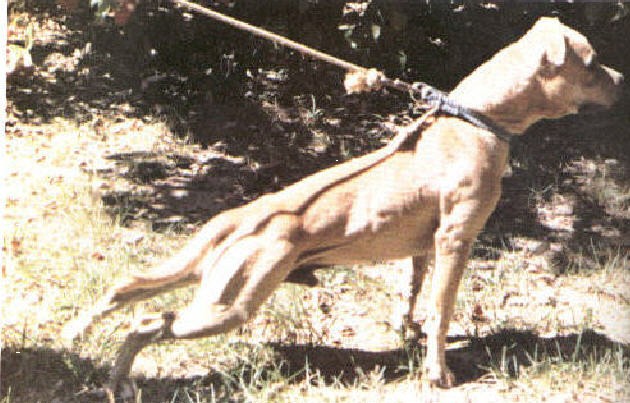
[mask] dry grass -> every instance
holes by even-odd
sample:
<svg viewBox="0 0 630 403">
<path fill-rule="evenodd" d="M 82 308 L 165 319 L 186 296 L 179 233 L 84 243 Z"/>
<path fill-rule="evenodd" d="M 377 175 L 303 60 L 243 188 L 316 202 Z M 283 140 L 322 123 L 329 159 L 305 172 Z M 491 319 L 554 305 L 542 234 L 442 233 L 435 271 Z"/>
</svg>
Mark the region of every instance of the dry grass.
<svg viewBox="0 0 630 403">
<path fill-rule="evenodd" d="M 449 356 L 459 367 L 480 366 L 474 376 L 463 373 L 464 384 L 450 391 L 426 391 L 418 380 L 419 353 L 401 351 L 400 319 L 405 308 L 409 263 L 404 261 L 355 270 L 342 268 L 322 273 L 323 288 L 305 289 L 290 285 L 282 286 L 252 322 L 237 332 L 209 339 L 149 347 L 141 353 L 134 367 L 145 401 L 297 401 L 336 401 L 363 400 L 406 401 L 412 396 L 423 396 L 429 401 L 476 401 L 482 396 L 491 401 L 620 401 L 629 391 L 627 380 L 630 373 L 627 350 L 617 343 L 562 338 L 593 330 L 626 343 L 629 302 L 627 256 L 611 249 L 599 268 L 558 275 L 543 256 L 522 248 L 502 251 L 502 259 L 492 262 L 476 259 L 462 285 L 451 335 L 471 338 L 472 346 L 455 348 Z M 62 121 L 44 125 L 19 124 L 19 130 L 7 133 L 7 207 L 5 211 L 3 329 L 3 403 L 33 401 L 83 401 L 91 397 L 81 391 L 103 382 L 116 348 L 132 318 L 157 309 L 182 305 L 191 293 L 186 289 L 123 311 L 98 324 L 94 333 L 67 351 L 57 337 L 61 327 L 78 310 L 94 302 L 112 282 L 130 272 L 144 270 L 180 246 L 186 237 L 172 232 L 156 233 L 137 226 L 132 229 L 121 226 L 117 217 L 106 214 L 100 196 L 103 189 L 116 186 L 115 182 L 105 181 L 90 168 L 106 165 L 105 154 L 134 151 L 186 152 L 192 147 L 173 139 L 161 123 L 137 125 L 137 130 L 112 131 L 104 138 L 88 126 L 76 127 Z M 516 329 L 517 342 L 501 340 L 506 329 Z M 317 350 L 316 346 L 327 346 L 329 350 Z"/>
<path fill-rule="evenodd" d="M 401 261 L 360 268 L 336 268 L 319 274 L 324 287 L 309 289 L 284 284 L 261 309 L 257 317 L 237 331 L 207 339 L 151 346 L 141 352 L 133 368 L 144 402 L 344 402 L 348 401 L 505 402 L 521 401 L 584 402 L 630 402 L 630 274 L 626 244 L 585 245 L 562 266 L 552 264 L 546 253 L 559 245 L 531 239 L 511 239 L 510 246 L 496 250 L 497 260 L 475 259 L 461 285 L 456 312 L 449 333 L 453 340 L 446 358 L 462 384 L 450 390 L 426 390 L 420 379 L 422 349 L 403 348 L 401 326 L 408 291 L 409 261 Z M 117 154 L 199 155 L 199 148 L 175 138 L 163 123 L 126 116 L 131 106 L 122 104 L 113 112 L 94 111 L 92 119 L 82 124 L 60 118 L 48 123 L 30 123 L 28 110 L 19 119 L 11 115 L 5 141 L 3 188 L 6 198 L 3 220 L 1 320 L 2 356 L 0 403 L 31 402 L 82 402 L 103 400 L 90 392 L 105 381 L 116 350 L 133 320 L 145 312 L 181 306 L 190 298 L 191 290 L 180 290 L 118 312 L 95 326 L 93 333 L 73 346 L 64 346 L 58 337 L 62 326 L 75 314 L 98 299 L 112 283 L 131 272 L 146 270 L 181 246 L 187 237 L 173 230 L 154 232 L 150 222 L 133 219 L 132 207 L 119 202 L 112 211 L 103 205 L 102 194 L 139 186 L 117 175 L 114 161 L 105 157 Z M 615 162 L 580 160 L 570 166 L 585 192 L 612 217 L 627 218 L 630 189 L 614 181 Z M 533 191 L 542 219 L 552 224 L 563 200 L 550 207 Z M 305 122 L 314 126 L 321 113 L 314 102 Z M 416 316 L 421 320 L 427 315 L 420 302 Z M 215 154 L 232 162 L 242 157 Z M 68 56 L 69 68 L 76 68 L 76 60 Z M 191 176 L 204 174 L 202 167 Z M 43 78 L 54 79 L 53 71 Z M 601 234 L 612 227 L 603 225 Z"/>
</svg>

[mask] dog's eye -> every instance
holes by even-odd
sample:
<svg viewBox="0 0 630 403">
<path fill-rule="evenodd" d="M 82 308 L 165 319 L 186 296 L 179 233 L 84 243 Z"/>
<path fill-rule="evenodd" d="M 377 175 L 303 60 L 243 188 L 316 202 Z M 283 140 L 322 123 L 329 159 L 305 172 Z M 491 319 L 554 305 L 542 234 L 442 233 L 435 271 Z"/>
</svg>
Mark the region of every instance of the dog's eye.
<svg viewBox="0 0 630 403">
<path fill-rule="evenodd" d="M 589 75 L 585 80 L 583 84 L 584 84 L 585 87 L 591 87 L 595 85 L 596 85 L 595 75 Z"/>
</svg>

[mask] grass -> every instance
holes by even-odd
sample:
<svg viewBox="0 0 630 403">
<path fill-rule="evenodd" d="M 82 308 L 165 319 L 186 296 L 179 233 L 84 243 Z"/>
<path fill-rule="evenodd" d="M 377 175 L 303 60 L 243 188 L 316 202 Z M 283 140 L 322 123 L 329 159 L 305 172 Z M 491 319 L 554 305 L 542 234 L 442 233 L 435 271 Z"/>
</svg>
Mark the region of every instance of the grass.
<svg viewBox="0 0 630 403">
<path fill-rule="evenodd" d="M 309 289 L 283 284 L 250 323 L 233 332 L 211 338 L 149 346 L 138 355 L 134 367 L 142 402 L 343 402 L 366 401 L 407 402 L 411 400 L 472 402 L 553 401 L 621 402 L 630 400 L 630 274 L 627 254 L 618 244 L 586 244 L 570 258 L 570 264 L 558 268 L 544 254 L 518 247 L 499 247 L 497 260 L 474 259 L 462 282 L 449 335 L 466 342 L 450 344 L 446 360 L 462 383 L 451 390 L 426 390 L 420 378 L 423 349 L 403 349 L 401 330 L 411 267 L 407 260 L 354 269 L 340 267 L 319 274 L 323 287 Z M 106 155 L 136 153 L 162 156 L 197 156 L 200 148 L 174 137 L 163 122 L 125 117 L 123 104 L 120 113 L 94 111 L 94 120 L 81 125 L 62 119 L 38 124 L 16 119 L 6 134 L 6 175 L 2 178 L 7 200 L 3 216 L 2 300 L 0 305 L 2 352 L 0 403 L 100 401 L 90 392 L 105 381 L 117 350 L 133 320 L 147 313 L 184 306 L 194 290 L 182 289 L 125 309 L 96 324 L 93 333 L 71 346 L 65 345 L 58 338 L 62 326 L 79 311 L 94 303 L 111 284 L 130 273 L 146 270 L 172 253 L 188 239 L 174 228 L 155 233 L 152 223 L 132 218 L 135 206 L 121 202 L 108 209 L 102 199 L 104 192 L 146 187 L 116 174 L 104 175 L 115 164 Z M 611 217 L 627 218 L 629 189 L 615 181 L 615 162 L 581 160 L 572 165 L 574 176 L 586 171 L 581 190 L 595 203 L 602 206 Z M 306 99 L 303 120 L 314 129 L 325 117 L 313 98 Z M 532 204 L 551 198 L 559 188 L 542 183 L 532 194 Z M 427 316 L 423 295 L 416 316 L 421 320 Z M 247 158 L 223 155 L 234 160 Z"/>
<path fill-rule="evenodd" d="M 551 351 L 539 352 L 538 347 L 531 353 L 526 354 L 525 362 L 519 362 L 517 355 L 508 353 L 508 348 L 503 348 L 498 356 L 491 356 L 491 366 L 488 371 L 494 379 L 501 380 L 516 394 L 524 393 L 530 401 L 546 401 L 551 396 L 556 395 L 556 399 L 570 401 L 612 401 L 619 402 L 626 401 L 630 396 L 627 384 L 630 374 L 630 360 L 625 350 L 619 345 L 608 348 L 600 348 L 596 346 L 582 344 L 582 334 L 580 334 L 572 352 L 566 353 L 559 344 L 551 345 Z"/>
<path fill-rule="evenodd" d="M 136 270 L 157 260 L 177 244 L 177 237 L 147 233 L 139 245 L 127 244 L 125 236 L 128 231 L 105 213 L 98 194 L 99 179 L 92 174 L 82 172 L 77 168 L 87 159 L 101 157 L 90 153 L 90 147 L 83 147 L 87 133 L 59 123 L 43 129 L 44 134 L 9 138 L 9 142 L 8 213 L 7 222 L 11 224 L 5 234 L 4 245 L 7 252 L 7 294 L 23 298 L 12 298 L 6 306 L 5 339 L 7 343 L 14 341 L 13 323 L 36 328 L 29 336 L 34 338 L 33 343 L 40 337 L 55 339 L 52 334 L 44 335 L 49 330 L 48 325 L 55 327 L 75 310 L 91 303 L 114 279 L 131 270 Z M 62 316 L 49 314 L 62 306 Z M 26 300 L 30 306 L 26 310 L 23 304 Z"/>
<path fill-rule="evenodd" d="M 619 401 L 627 396 L 630 371 L 627 347 L 611 342 L 564 341 L 563 335 L 593 331 L 614 335 L 611 311 L 628 308 L 627 256 L 614 249 L 592 250 L 592 255 L 605 256 L 600 266 L 587 270 L 579 267 L 560 277 L 544 258 L 506 249 L 490 268 L 477 260 L 463 281 L 451 334 L 460 334 L 486 345 L 453 350 L 450 357 L 477 357 L 463 362 L 462 367 L 478 364 L 487 375 L 467 379 L 463 385 L 448 391 L 426 391 L 418 380 L 421 357 L 407 355 L 401 350 L 400 319 L 405 309 L 406 284 L 399 279 L 410 274 L 407 261 L 354 270 L 340 268 L 322 273 L 323 288 L 308 289 L 284 284 L 250 324 L 231 334 L 196 341 L 150 346 L 140 354 L 134 367 L 144 401 L 213 402 L 217 401 L 332 402 L 359 400 L 408 401 L 410 396 L 474 401 L 482 392 L 500 401 L 524 400 L 539 401 L 552 397 L 586 401 Z M 96 331 L 69 350 L 57 338 L 62 325 L 80 309 L 92 303 L 117 279 L 130 272 L 145 270 L 180 246 L 187 236 L 170 231 L 156 233 L 141 227 L 127 228 L 104 210 L 99 193 L 106 183 L 82 164 L 87 158 L 97 165 L 105 151 L 154 150 L 167 133 L 161 123 L 147 124 L 138 135 L 123 134 L 100 144 L 91 131 L 59 121 L 54 124 L 21 128 L 27 133 L 7 136 L 9 171 L 6 180 L 9 201 L 4 220 L 10 224 L 4 238 L 5 264 L 3 271 L 6 294 L 2 305 L 3 329 L 3 403 L 33 401 L 82 401 L 83 391 L 103 382 L 116 350 L 132 318 L 165 307 L 181 306 L 189 299 L 191 290 L 182 290 L 122 311 L 97 324 Z M 532 330 L 541 335 L 510 342 L 495 343 L 492 335 L 502 335 L 507 328 L 525 335 Z M 187 145 L 173 140 L 169 152 L 186 152 Z M 308 346 L 331 346 L 326 354 Z M 326 365 L 327 354 L 343 356 Z M 71 386 L 69 395 L 54 384 Z M 382 358 L 369 360 L 370 350 Z M 280 351 L 269 342 L 280 343 Z"/>
</svg>

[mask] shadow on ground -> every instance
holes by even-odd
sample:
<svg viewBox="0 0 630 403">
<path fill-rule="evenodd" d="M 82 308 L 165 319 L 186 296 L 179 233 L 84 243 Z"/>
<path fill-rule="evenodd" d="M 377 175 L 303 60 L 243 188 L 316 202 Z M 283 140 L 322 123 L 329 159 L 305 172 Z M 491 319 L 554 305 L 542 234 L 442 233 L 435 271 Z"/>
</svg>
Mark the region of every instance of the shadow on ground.
<svg viewBox="0 0 630 403">
<path fill-rule="evenodd" d="M 475 382 L 485 375 L 492 369 L 498 369 L 503 356 L 509 362 L 518 362 L 518 365 L 531 366 L 531 357 L 561 357 L 565 361 L 569 359 L 582 360 L 595 349 L 609 349 L 617 345 L 605 336 L 588 330 L 580 335 L 572 335 L 549 338 L 540 338 L 531 332 L 504 330 L 498 333 L 480 338 L 474 337 L 470 338 L 460 337 L 447 339 L 449 343 L 467 342 L 468 346 L 447 351 L 447 364 L 456 377 L 458 384 Z M 303 369 L 308 364 L 311 374 L 318 370 L 329 383 L 338 380 L 351 384 L 363 376 L 367 372 L 384 368 L 384 378 L 388 381 L 399 379 L 409 374 L 408 368 L 411 359 L 418 369 L 417 352 L 401 349 L 377 352 L 321 346 L 300 346 L 272 345 L 280 359 L 287 363 L 288 367 L 297 370 Z M 514 369 L 510 368 L 510 376 L 516 376 Z M 630 348 L 626 348 L 624 353 L 630 353 Z M 577 350 L 577 356 L 571 358 Z"/>
<path fill-rule="evenodd" d="M 103 396 L 93 391 L 102 385 L 107 378 L 109 366 L 100 366 L 71 352 L 60 352 L 46 348 L 36 349 L 26 349 L 4 348 L 2 352 L 2 396 L 11 395 L 11 402 L 30 402 L 40 400 L 67 402 L 85 402 L 96 401 Z M 532 357 L 553 357 L 555 362 L 579 361 L 599 359 L 609 350 L 621 347 L 603 335 L 590 331 L 579 334 L 549 338 L 541 338 L 530 332 L 506 330 L 483 338 L 456 338 L 448 341 L 468 341 L 468 346 L 447 351 L 447 363 L 456 376 L 458 384 L 475 382 L 506 362 L 511 363 L 517 362 L 519 366 L 530 366 Z M 337 347 L 306 345 L 274 344 L 269 345 L 276 354 L 276 366 L 291 383 L 298 383 L 304 380 L 307 366 L 310 374 L 321 374 L 321 379 L 330 384 L 341 382 L 350 385 L 361 380 L 365 374 L 375 370 L 382 370 L 385 382 L 393 382 L 408 375 L 410 361 L 419 368 L 418 353 L 402 349 L 375 352 Z M 226 374 L 213 373 L 209 375 L 192 379 L 181 379 L 165 378 L 136 380 L 145 398 L 153 402 L 172 401 L 177 393 L 182 390 L 193 391 L 203 396 L 223 390 L 239 393 L 238 379 L 232 379 Z M 245 365 L 227 371 L 231 374 L 236 374 L 246 381 L 262 369 Z M 513 367 L 508 367 L 509 377 L 517 376 Z M 626 346 L 622 348 L 625 356 L 630 355 L 630 348 Z"/>
<path fill-rule="evenodd" d="M 174 155 L 109 155 L 130 182 L 142 188 L 105 193 L 104 201 L 124 224 L 136 220 L 149 220 L 155 230 L 205 221 L 221 211 L 249 202 L 264 193 L 275 191 L 327 166 L 378 148 L 391 133 L 381 127 L 383 120 L 395 115 L 407 117 L 407 97 L 379 94 L 345 97 L 340 84 L 343 76 L 338 69 L 304 60 L 281 48 L 269 47 L 245 34 L 198 17 L 188 20 L 175 11 L 148 3 L 142 6 L 124 28 L 89 23 L 85 13 L 67 17 L 46 8 L 69 29 L 62 33 L 52 30 L 47 40 L 37 41 L 32 51 L 37 72 L 8 77 L 7 94 L 19 121 L 38 123 L 64 116 L 81 124 L 93 124 L 96 112 L 116 119 L 158 117 L 165 120 L 174 133 L 190 136 L 201 147 L 219 143 L 223 152 L 241 160 Z M 426 80 L 444 89 L 451 88 L 467 73 L 501 47 L 520 36 L 539 16 L 555 14 L 588 36 L 604 61 L 629 75 L 628 41 L 619 40 L 630 33 L 628 16 L 612 23 L 618 5 L 521 5 L 495 10 L 470 6 L 456 12 L 448 6 L 411 7 L 410 19 L 397 30 L 385 29 L 380 44 L 391 43 L 393 48 L 367 44 L 357 51 L 348 51 L 342 32 L 336 29 L 341 2 L 302 11 L 288 5 L 275 10 L 240 3 L 231 13 L 327 51 L 385 69 L 391 76 Z M 566 163 L 580 159 L 615 161 L 608 175 L 626 189 L 630 170 L 630 96 L 627 91 L 617 107 L 608 112 L 540 123 L 512 144 L 512 175 L 504 180 L 504 195 L 480 238 L 485 250 L 508 244 L 513 236 L 560 241 L 577 251 L 585 244 L 608 243 L 621 249 L 630 245 L 630 218 L 627 211 L 613 212 L 578 186 L 580 171 L 571 170 Z M 551 202 L 556 195 L 571 199 L 572 231 L 542 225 L 537 208 L 542 200 Z M 398 47 L 407 53 L 409 70 L 399 71 Z M 380 12 L 389 19 L 402 10 L 384 3 Z M 204 165 L 204 173 L 190 173 L 192 164 Z M 317 21 L 327 24 L 325 29 L 312 25 Z"/>
</svg>

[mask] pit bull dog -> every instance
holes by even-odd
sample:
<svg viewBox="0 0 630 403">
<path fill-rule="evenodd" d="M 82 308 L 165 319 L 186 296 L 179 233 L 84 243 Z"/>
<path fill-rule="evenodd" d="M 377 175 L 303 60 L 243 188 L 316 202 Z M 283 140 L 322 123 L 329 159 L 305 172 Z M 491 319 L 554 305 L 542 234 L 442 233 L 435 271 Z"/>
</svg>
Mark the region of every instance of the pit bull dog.
<svg viewBox="0 0 630 403">
<path fill-rule="evenodd" d="M 194 284 L 198 286 L 194 300 L 183 310 L 143 319 L 127 337 L 121 348 L 111 375 L 110 390 L 115 390 L 119 381 L 128 376 L 136 354 L 149 343 L 169 339 L 188 339 L 215 335 L 239 327 L 255 314 L 257 309 L 284 280 L 314 284 L 313 270 L 336 265 L 349 265 L 409 257 L 414 261 L 408 317 L 412 320 L 414 308 L 429 262 L 433 261 L 426 323 L 427 349 L 423 377 L 431 386 L 451 387 L 455 380 L 445 364 L 445 341 L 459 283 L 466 265 L 472 244 L 500 197 L 502 175 L 507 163 L 509 144 L 490 130 L 456 117 L 434 113 L 422 117 L 405 128 L 383 149 L 316 173 L 276 193 L 263 196 L 247 205 L 221 213 L 205 224 L 182 251 L 149 273 L 136 275 L 118 284 L 92 309 L 82 314 L 64 329 L 65 337 L 73 337 L 85 331 L 93 320 L 125 305 L 180 286 Z M 585 37 L 554 18 L 539 19 L 521 39 L 505 48 L 466 77 L 449 95 L 452 101 L 491 120 L 497 126 L 514 135 L 522 134 L 535 121 L 573 114 L 584 104 L 611 105 L 619 95 L 624 76 L 598 62 L 597 55 Z"/>
</svg>

